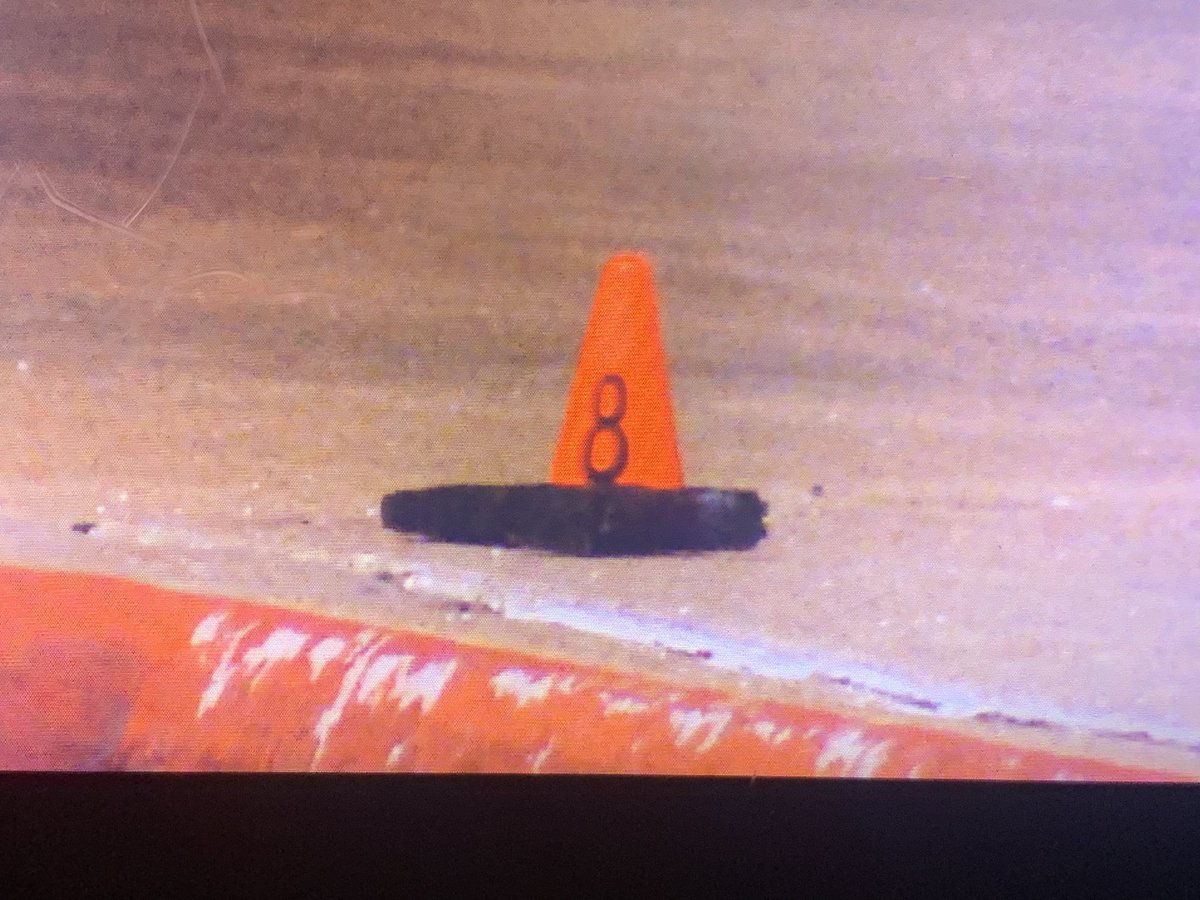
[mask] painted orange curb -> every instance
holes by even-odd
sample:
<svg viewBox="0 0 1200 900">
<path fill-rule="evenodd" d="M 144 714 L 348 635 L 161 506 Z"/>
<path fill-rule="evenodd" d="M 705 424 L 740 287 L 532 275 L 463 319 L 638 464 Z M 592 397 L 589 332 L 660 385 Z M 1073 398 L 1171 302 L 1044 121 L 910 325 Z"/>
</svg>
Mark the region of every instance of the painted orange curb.
<svg viewBox="0 0 1200 900">
<path fill-rule="evenodd" d="M 1190 776 L 1017 747 L 946 729 L 856 718 L 852 715 L 686 687 L 632 673 L 578 665 L 282 608 L 167 590 L 120 578 L 0 567 L 0 734 L 0 768 L 47 769 L 125 768 L 138 770 L 544 772 L 854 776 L 994 779 L 1193 780 Z"/>
</svg>

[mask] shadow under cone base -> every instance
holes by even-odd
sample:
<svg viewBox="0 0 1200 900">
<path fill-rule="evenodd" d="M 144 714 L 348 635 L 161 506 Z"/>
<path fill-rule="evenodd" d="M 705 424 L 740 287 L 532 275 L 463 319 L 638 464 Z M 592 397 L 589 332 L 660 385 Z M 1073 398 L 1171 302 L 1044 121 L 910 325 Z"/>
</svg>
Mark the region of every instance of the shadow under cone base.
<svg viewBox="0 0 1200 900">
<path fill-rule="evenodd" d="M 754 491 L 693 488 L 663 490 L 631 486 L 578 487 L 547 484 L 500 486 L 464 484 L 400 491 L 384 496 L 380 512 L 385 527 L 452 543 L 543 549 L 576 556 L 638 556 L 694 551 L 750 549 L 766 535 L 763 519 L 767 506 Z"/>
</svg>

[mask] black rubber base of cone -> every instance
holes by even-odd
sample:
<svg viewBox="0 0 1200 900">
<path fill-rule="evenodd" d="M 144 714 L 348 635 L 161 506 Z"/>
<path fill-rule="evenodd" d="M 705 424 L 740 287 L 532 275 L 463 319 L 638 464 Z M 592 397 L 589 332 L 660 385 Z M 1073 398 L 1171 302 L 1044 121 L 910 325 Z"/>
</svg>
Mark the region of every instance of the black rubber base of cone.
<svg viewBox="0 0 1200 900">
<path fill-rule="evenodd" d="M 576 556 L 640 556 L 695 551 L 752 549 L 766 534 L 763 520 L 767 506 L 755 492 L 699 488 L 664 490 L 625 486 L 579 487 L 537 484 L 504 486 L 454 485 L 390 493 L 382 499 L 381 514 L 384 527 L 453 543 L 543 549 Z"/>
</svg>

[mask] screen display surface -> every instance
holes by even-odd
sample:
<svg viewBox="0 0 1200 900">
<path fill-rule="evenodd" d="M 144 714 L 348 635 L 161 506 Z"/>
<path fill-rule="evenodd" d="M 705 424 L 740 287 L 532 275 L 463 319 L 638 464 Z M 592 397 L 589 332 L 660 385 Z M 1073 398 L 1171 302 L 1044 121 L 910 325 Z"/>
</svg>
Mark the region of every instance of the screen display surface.
<svg viewBox="0 0 1200 900">
<path fill-rule="evenodd" d="M 1200 579 L 1200 317 L 1200 12 L 1184 3 L 588 2 L 34 2 L 0 9 L 0 722 L 2 769 L 579 772 L 1172 781 L 1200 775 L 1200 634 L 1193 608 Z"/>
</svg>

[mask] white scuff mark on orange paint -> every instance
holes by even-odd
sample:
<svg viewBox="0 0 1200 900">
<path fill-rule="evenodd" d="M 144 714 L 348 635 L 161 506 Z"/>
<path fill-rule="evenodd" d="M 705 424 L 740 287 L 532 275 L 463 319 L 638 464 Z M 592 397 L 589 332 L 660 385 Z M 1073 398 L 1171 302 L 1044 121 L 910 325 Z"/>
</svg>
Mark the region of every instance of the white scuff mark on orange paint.
<svg viewBox="0 0 1200 900">
<path fill-rule="evenodd" d="M 752 724 L 751 729 L 763 742 L 776 746 L 791 738 L 793 732 L 790 726 L 780 726 L 776 723 L 768 720 L 760 720 Z"/>
<path fill-rule="evenodd" d="M 386 637 L 360 650 L 351 660 L 349 666 L 344 674 L 338 693 L 334 700 L 319 716 L 313 732 L 318 744 L 310 768 L 315 770 L 323 757 L 331 731 L 341 719 L 347 705 L 373 657 L 388 641 Z"/>
<path fill-rule="evenodd" d="M 650 709 L 650 704 L 632 696 L 626 695 L 613 695 L 607 692 L 600 692 L 600 698 L 604 705 L 603 715 L 606 717 L 618 714 L 640 714 Z"/>
<path fill-rule="evenodd" d="M 555 682 L 554 689 L 558 692 L 564 694 L 569 694 L 574 691 L 576 684 L 576 679 L 574 675 L 569 675 Z"/>
<path fill-rule="evenodd" d="M 912 767 L 906 776 L 910 779 L 920 779 L 922 771 L 922 766 L 919 764 Z"/>
<path fill-rule="evenodd" d="M 892 743 L 886 740 L 874 745 L 867 744 L 863 739 L 863 732 L 859 730 L 849 730 L 834 734 L 828 738 L 822 751 L 815 763 L 816 773 L 820 774 L 832 766 L 839 763 L 843 764 L 843 774 L 859 777 L 871 777 L 882 764 Z"/>
<path fill-rule="evenodd" d="M 496 697 L 512 696 L 516 698 L 518 708 L 524 707 L 527 703 L 546 700 L 554 681 L 554 676 L 549 674 L 537 679 L 533 678 L 530 673 L 524 670 L 514 668 L 505 670 L 493 677 L 490 681 Z"/>
<path fill-rule="evenodd" d="M 885 740 L 876 744 L 863 755 L 855 771 L 855 776 L 866 778 L 872 778 L 885 761 L 892 742 Z"/>
<path fill-rule="evenodd" d="M 729 710 L 719 710 L 708 712 L 695 709 L 670 710 L 670 723 L 676 734 L 675 747 L 681 748 L 690 742 L 703 729 L 707 729 L 707 734 L 695 749 L 696 754 L 707 752 L 716 742 L 733 717 Z"/>
<path fill-rule="evenodd" d="M 216 639 L 221 624 L 227 617 L 227 612 L 211 613 L 197 625 L 190 640 L 191 646 L 195 647 L 206 643 L 210 643 Z"/>
<path fill-rule="evenodd" d="M 386 766 L 390 768 L 396 766 L 406 751 L 406 747 L 404 743 L 396 743 L 391 749 L 386 761 Z"/>
<path fill-rule="evenodd" d="M 531 773 L 539 773 L 552 752 L 554 744 L 553 738 L 547 744 L 540 749 L 537 753 L 533 755 L 530 761 Z"/>
<path fill-rule="evenodd" d="M 316 682 L 326 665 L 341 654 L 346 649 L 346 642 L 342 639 L 334 637 L 327 637 L 310 649 L 308 656 L 311 668 L 310 677 L 310 683 Z"/>
<path fill-rule="evenodd" d="M 232 661 L 239 644 L 249 632 L 259 625 L 257 621 L 236 632 L 215 669 L 208 685 L 202 693 L 197 712 L 197 718 L 201 717 L 218 702 L 229 681 L 237 667 Z"/>
<path fill-rule="evenodd" d="M 368 704 L 375 708 L 383 697 L 384 682 L 401 666 L 406 671 L 413 662 L 413 657 L 407 655 L 387 654 L 380 656 L 374 660 L 363 676 L 356 695 L 356 702 L 360 704 Z"/>
<path fill-rule="evenodd" d="M 429 662 L 409 676 L 407 663 L 397 673 L 390 695 L 397 703 L 398 710 L 402 712 L 415 703 L 420 702 L 422 716 L 428 714 L 438 701 L 457 668 L 458 659 L 450 659 Z"/>
<path fill-rule="evenodd" d="M 310 639 L 310 634 L 283 627 L 272 632 L 261 645 L 247 650 L 243 655 L 243 664 L 252 676 L 251 688 L 256 687 L 261 678 L 278 662 L 290 662 L 296 658 Z"/>
<path fill-rule="evenodd" d="M 863 731 L 845 731 L 836 733 L 828 738 L 822 750 L 815 762 L 815 769 L 818 774 L 822 773 L 833 764 L 841 762 L 849 769 L 860 757 L 865 752 L 866 748 L 862 741 Z"/>
<path fill-rule="evenodd" d="M 816 727 L 811 727 L 805 731 L 803 736 L 804 740 L 811 740 L 821 733 L 821 729 Z"/>
<path fill-rule="evenodd" d="M 355 644 L 357 649 L 361 650 L 368 646 L 376 637 L 378 633 L 375 629 L 364 629 L 355 636 Z"/>
</svg>

